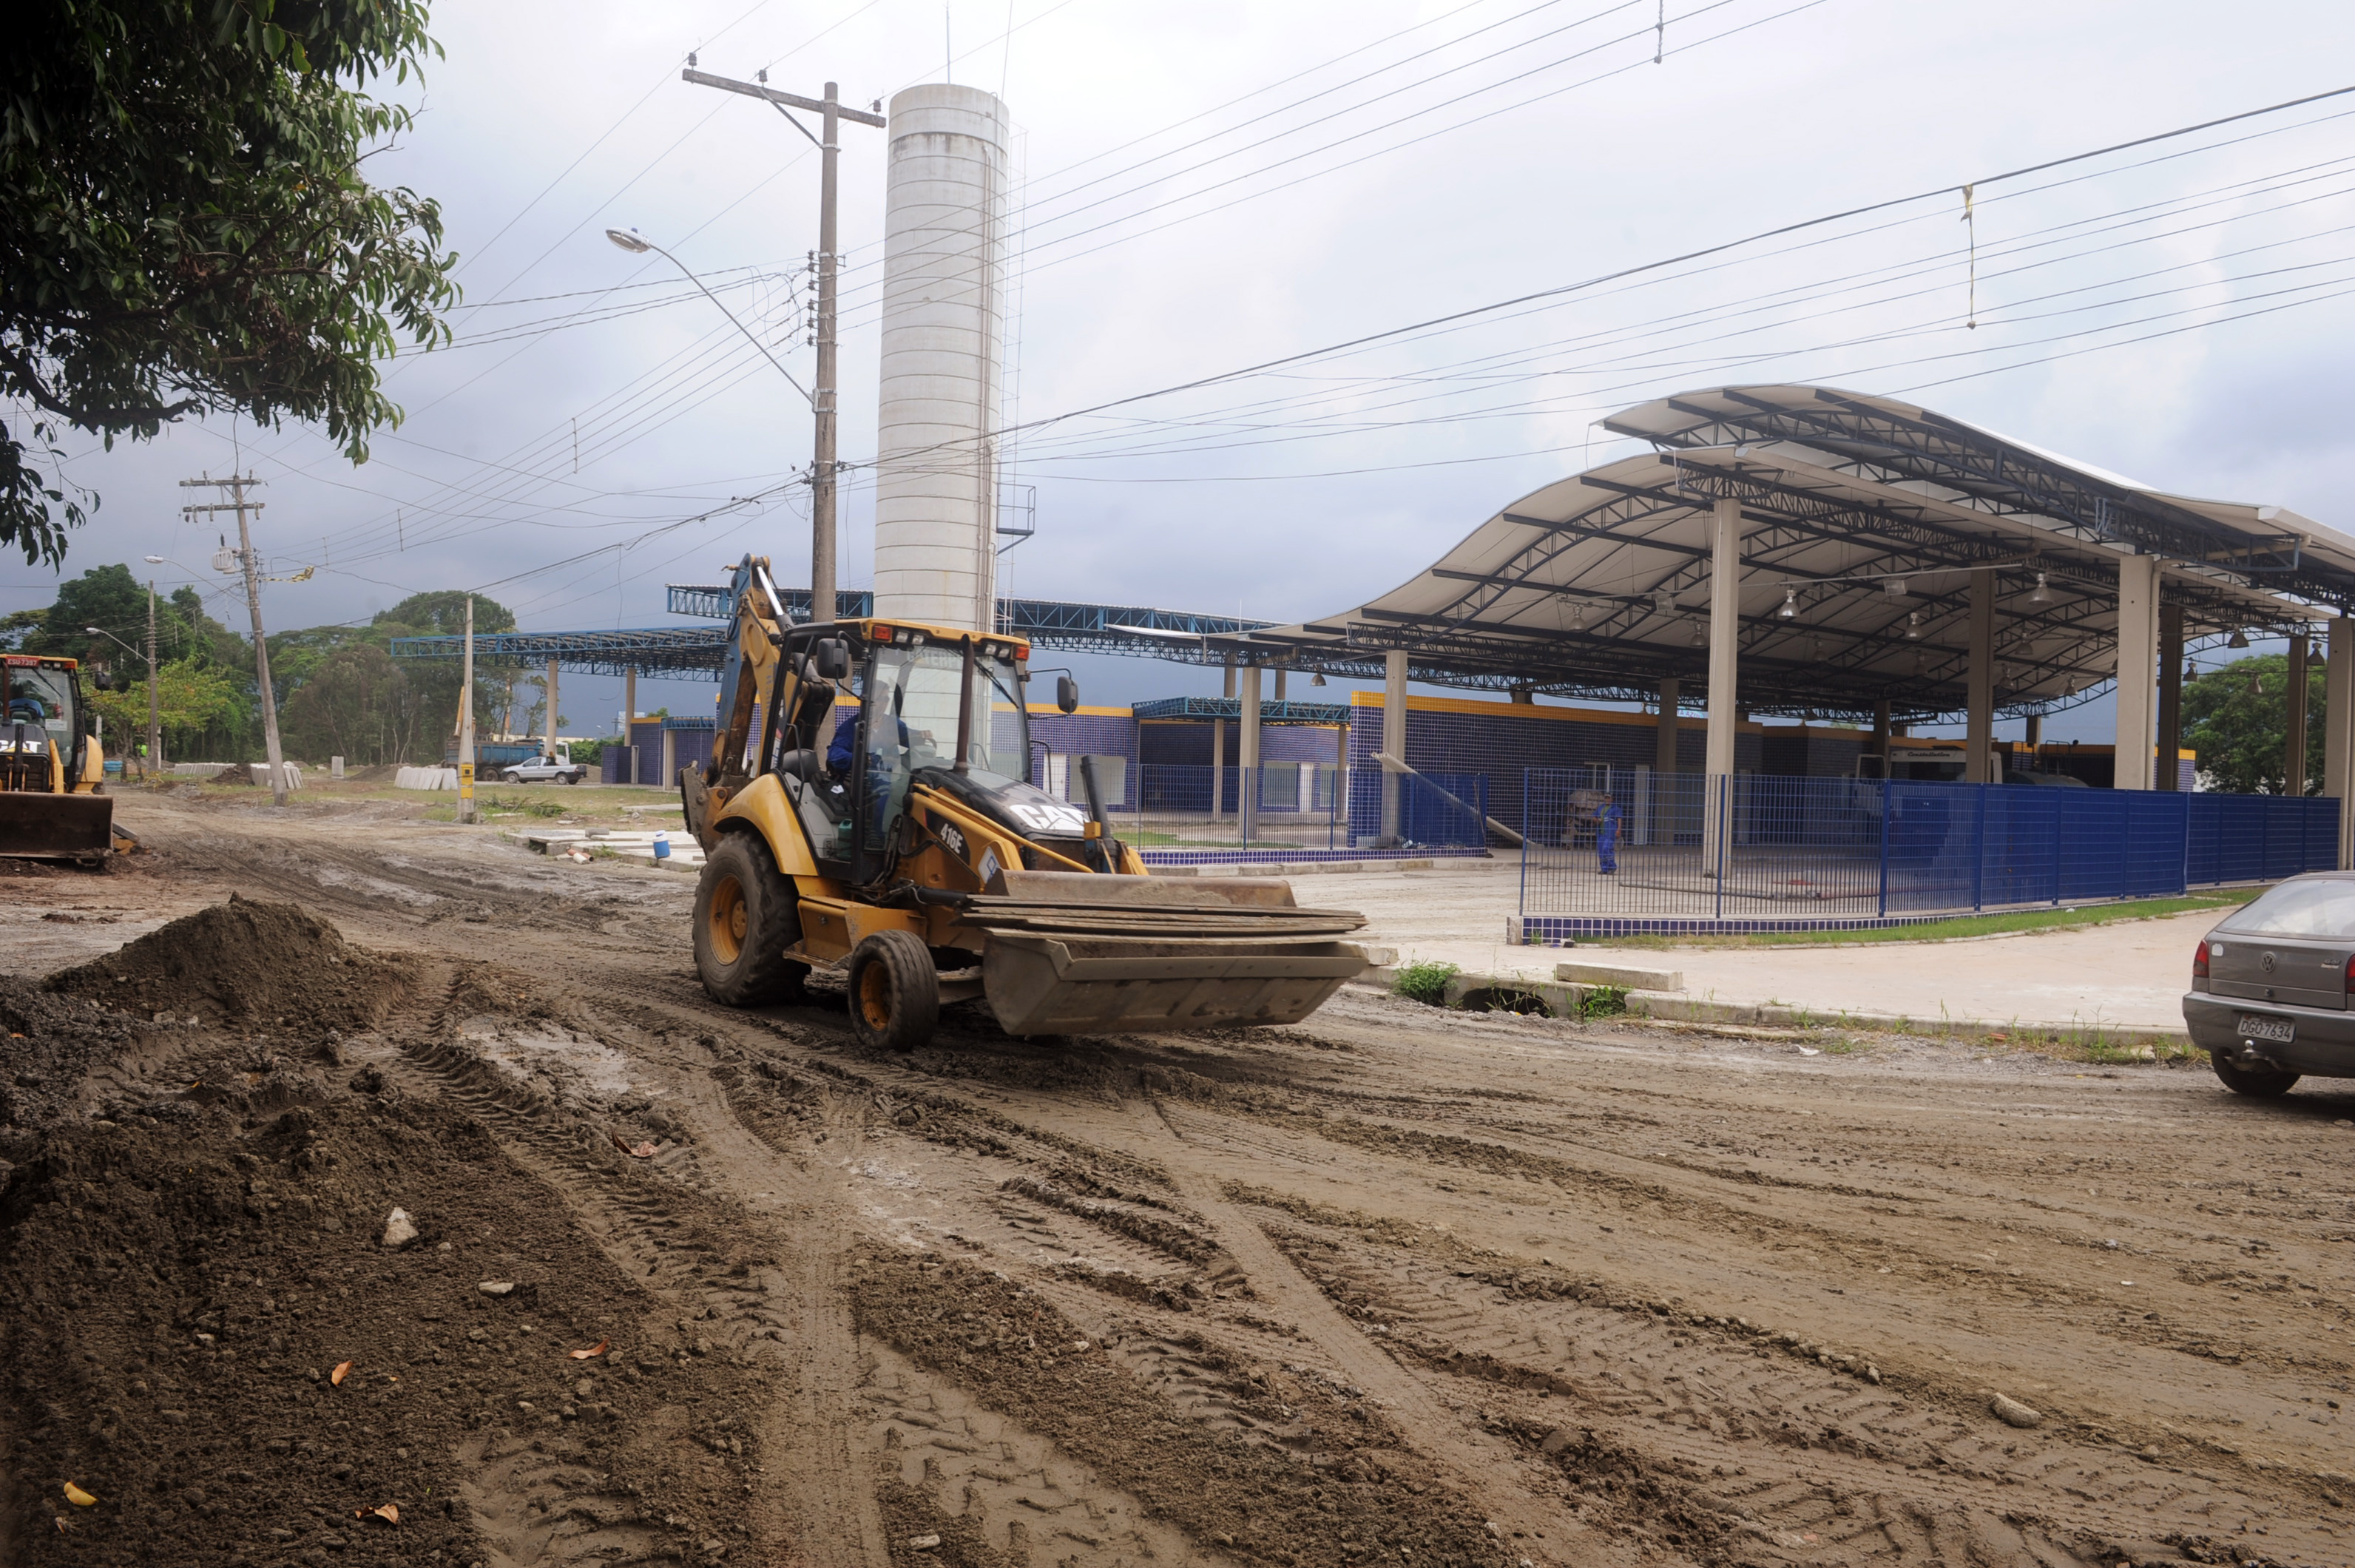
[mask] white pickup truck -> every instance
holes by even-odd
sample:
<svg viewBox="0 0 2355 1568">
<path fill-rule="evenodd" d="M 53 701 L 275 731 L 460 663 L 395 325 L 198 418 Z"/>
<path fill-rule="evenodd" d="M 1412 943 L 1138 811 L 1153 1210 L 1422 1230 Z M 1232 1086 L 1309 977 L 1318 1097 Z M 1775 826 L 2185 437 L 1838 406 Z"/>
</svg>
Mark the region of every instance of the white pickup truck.
<svg viewBox="0 0 2355 1568">
<path fill-rule="evenodd" d="M 543 754 L 524 762 L 506 764 L 501 768 L 498 776 L 511 784 L 542 783 L 552 782 L 576 785 L 584 780 L 588 770 L 587 764 L 570 762 L 568 745 L 559 742 L 555 755 Z"/>
</svg>

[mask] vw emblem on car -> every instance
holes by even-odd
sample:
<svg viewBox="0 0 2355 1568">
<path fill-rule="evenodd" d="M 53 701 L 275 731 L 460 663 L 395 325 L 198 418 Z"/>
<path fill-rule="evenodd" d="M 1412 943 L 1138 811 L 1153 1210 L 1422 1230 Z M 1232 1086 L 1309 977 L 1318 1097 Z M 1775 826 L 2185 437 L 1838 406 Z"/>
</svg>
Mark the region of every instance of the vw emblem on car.
<svg viewBox="0 0 2355 1568">
<path fill-rule="evenodd" d="M 2277 965 L 2277 958 L 2275 953 L 2268 951 L 2262 955 L 2260 961 L 2260 967 L 2266 974 L 2270 975 L 2275 971 Z"/>
</svg>

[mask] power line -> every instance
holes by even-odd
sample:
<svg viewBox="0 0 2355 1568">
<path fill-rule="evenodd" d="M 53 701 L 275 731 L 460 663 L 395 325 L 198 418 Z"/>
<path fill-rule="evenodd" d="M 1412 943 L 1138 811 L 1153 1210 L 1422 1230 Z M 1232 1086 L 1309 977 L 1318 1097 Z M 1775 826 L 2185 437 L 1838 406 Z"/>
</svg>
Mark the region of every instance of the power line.
<svg viewBox="0 0 2355 1568">
<path fill-rule="evenodd" d="M 1258 362 L 1237 368 L 1100 402 L 998 432 L 1044 429 L 1074 419 L 1191 390 L 1228 383 L 1452 324 L 1475 320 L 1509 309 L 1591 291 L 1604 283 L 1636 277 L 1785 236 L 1949 195 L 1961 187 L 1953 183 L 1768 228 L 1739 238 L 1713 243 L 1669 256 L 1612 270 L 1573 282 L 1524 293 Z M 2232 123 L 2355 93 L 2354 84 L 2043 161 L 1966 183 L 1987 186 Z"/>
</svg>

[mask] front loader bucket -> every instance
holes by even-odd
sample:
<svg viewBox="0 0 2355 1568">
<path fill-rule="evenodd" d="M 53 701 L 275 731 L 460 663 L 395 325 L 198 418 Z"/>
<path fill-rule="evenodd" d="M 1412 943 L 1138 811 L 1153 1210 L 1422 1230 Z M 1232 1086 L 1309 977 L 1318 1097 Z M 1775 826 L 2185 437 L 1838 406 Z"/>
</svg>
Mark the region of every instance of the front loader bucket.
<svg viewBox="0 0 2355 1568">
<path fill-rule="evenodd" d="M 94 859 L 105 856 L 112 848 L 112 798 L 91 794 L 63 794 L 0 790 L 0 857 L 62 859 Z"/>
<path fill-rule="evenodd" d="M 1260 878 L 1198 881 L 1068 873 L 1012 872 L 966 908 L 962 919 L 987 931 L 983 965 L 984 991 L 1002 1027 L 1013 1034 L 1174 1031 L 1230 1025 L 1289 1024 L 1305 1017 L 1367 965 L 1363 950 L 1337 938 L 1365 923 L 1355 912 L 1297 909 L 1287 883 Z"/>
</svg>

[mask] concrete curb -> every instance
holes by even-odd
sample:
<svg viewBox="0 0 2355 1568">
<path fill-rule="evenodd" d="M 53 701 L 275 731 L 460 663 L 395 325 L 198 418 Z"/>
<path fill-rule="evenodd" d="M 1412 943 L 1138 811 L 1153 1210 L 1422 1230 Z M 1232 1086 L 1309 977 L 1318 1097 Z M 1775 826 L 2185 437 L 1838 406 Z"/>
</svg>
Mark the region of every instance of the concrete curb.
<svg viewBox="0 0 2355 1568">
<path fill-rule="evenodd" d="M 1155 876 L 1248 877 L 1252 876 L 1287 877 L 1367 872 L 1447 869 L 1494 869 L 1503 863 L 1494 859 L 1465 857 L 1417 857 L 1344 861 L 1165 865 L 1147 863 L 1147 874 Z"/>
<path fill-rule="evenodd" d="M 1954 1018 L 1926 1019 L 1872 1012 L 1831 1012 L 1773 1003 L 1735 1003 L 1696 997 L 1685 993 L 1634 989 L 1624 994 L 1626 1016 L 1666 1023 L 1806 1029 L 1836 1029 L 1939 1036 L 2002 1034 L 2008 1043 L 2100 1043 L 2125 1046 L 2190 1046 L 2186 1030 L 2072 1021 L 2062 1023 Z M 1518 976 L 1460 972 L 1449 980 L 1444 994 L 1447 1007 L 1458 1007 L 1465 997 L 1486 989 L 1536 995 L 1557 1016 L 1575 1016 L 1582 997 L 1604 987 Z M 1370 967 L 1351 984 L 1388 992 L 1397 977 L 1397 965 Z"/>
</svg>

